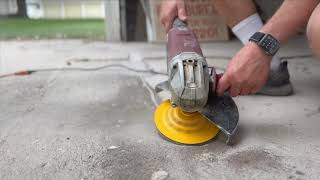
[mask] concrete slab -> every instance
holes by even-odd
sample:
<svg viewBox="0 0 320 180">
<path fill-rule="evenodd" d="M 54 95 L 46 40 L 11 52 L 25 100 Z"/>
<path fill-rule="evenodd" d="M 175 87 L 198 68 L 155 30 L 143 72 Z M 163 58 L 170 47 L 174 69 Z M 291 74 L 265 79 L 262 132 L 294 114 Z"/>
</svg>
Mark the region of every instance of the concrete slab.
<svg viewBox="0 0 320 180">
<path fill-rule="evenodd" d="M 248 96 L 235 98 L 240 111 L 240 124 L 235 145 L 227 146 L 222 135 L 210 143 L 200 146 L 186 146 L 174 144 L 160 137 L 153 123 L 153 113 L 158 100 L 167 96 L 155 96 L 153 88 L 157 82 L 166 79 L 164 75 L 148 70 L 152 69 L 165 72 L 160 56 L 164 46 L 160 44 L 150 44 L 136 43 L 126 44 L 74 41 L 32 41 L 16 42 L 0 42 L 0 60 L 2 73 L 28 68 L 59 67 L 91 68 L 107 65 L 123 65 L 94 71 L 70 71 L 40 72 L 29 76 L 4 78 L 0 80 L 0 169 L 0 179 L 206 179 L 318 179 L 320 172 L 320 120 L 320 92 L 320 62 L 311 57 L 307 58 L 298 57 L 289 59 L 289 66 L 295 90 L 295 95 L 287 97 Z M 309 50 L 302 44 L 306 41 L 297 39 L 283 49 L 283 56 L 308 55 Z M 236 51 L 237 41 L 225 44 L 205 44 L 206 53 L 221 46 L 220 56 L 231 56 Z M 212 64 L 223 68 L 227 62 L 226 58 L 212 57 Z M 30 54 L 27 59 L 23 59 L 25 51 L 22 44 L 28 44 L 26 47 Z M 74 57 L 71 65 L 66 64 L 67 57 Z M 12 61 L 16 55 L 16 60 Z"/>
</svg>

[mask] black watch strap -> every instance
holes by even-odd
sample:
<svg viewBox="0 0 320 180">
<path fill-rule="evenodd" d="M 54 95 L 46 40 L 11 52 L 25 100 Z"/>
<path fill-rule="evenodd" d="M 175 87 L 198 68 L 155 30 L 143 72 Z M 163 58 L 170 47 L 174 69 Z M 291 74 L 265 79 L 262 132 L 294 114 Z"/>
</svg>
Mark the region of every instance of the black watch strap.
<svg viewBox="0 0 320 180">
<path fill-rule="evenodd" d="M 253 35 L 252 36 L 250 39 L 250 41 L 258 42 L 262 41 L 261 40 L 265 35 L 266 34 L 261 32 L 257 32 Z"/>
<path fill-rule="evenodd" d="M 275 38 L 272 35 L 263 33 L 261 32 L 256 32 L 254 35 L 253 34 L 249 40 L 255 42 L 258 46 L 262 48 L 266 54 L 270 56 L 274 56 L 280 48 L 280 42 Z"/>
</svg>

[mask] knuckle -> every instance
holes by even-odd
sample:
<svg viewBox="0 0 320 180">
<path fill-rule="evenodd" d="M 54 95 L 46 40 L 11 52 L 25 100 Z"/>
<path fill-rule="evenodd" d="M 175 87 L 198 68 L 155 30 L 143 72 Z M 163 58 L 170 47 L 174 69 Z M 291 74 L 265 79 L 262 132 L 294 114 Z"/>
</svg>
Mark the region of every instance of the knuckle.
<svg viewBox="0 0 320 180">
<path fill-rule="evenodd" d="M 238 85 L 243 83 L 243 79 L 240 77 L 234 74 L 232 74 L 231 78 L 233 82 L 234 83 Z"/>
<path fill-rule="evenodd" d="M 242 95 L 246 95 L 246 90 L 242 89 L 239 94 Z"/>
<path fill-rule="evenodd" d="M 230 90 L 230 96 L 235 97 L 239 95 L 239 91 L 234 87 Z"/>
<path fill-rule="evenodd" d="M 246 89 L 244 93 L 244 95 L 249 95 L 250 93 L 250 89 Z"/>
<path fill-rule="evenodd" d="M 260 90 L 255 89 L 254 88 L 251 92 L 251 94 L 255 94 Z"/>
<path fill-rule="evenodd" d="M 238 79 L 237 72 L 233 70 L 231 70 L 228 74 L 229 79 L 233 81 L 238 81 Z"/>
<path fill-rule="evenodd" d="M 258 92 L 261 88 L 257 86 L 255 87 L 251 90 L 251 93 L 254 94 Z"/>
</svg>

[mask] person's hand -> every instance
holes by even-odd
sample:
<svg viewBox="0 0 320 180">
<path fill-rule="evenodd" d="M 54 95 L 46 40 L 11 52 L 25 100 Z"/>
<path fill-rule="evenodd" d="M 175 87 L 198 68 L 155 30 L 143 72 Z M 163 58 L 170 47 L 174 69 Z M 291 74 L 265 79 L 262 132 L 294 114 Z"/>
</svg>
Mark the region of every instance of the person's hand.
<svg viewBox="0 0 320 180">
<path fill-rule="evenodd" d="M 244 95 L 253 94 L 259 91 L 263 87 L 267 80 L 270 68 L 270 64 L 272 57 L 266 55 L 254 42 L 249 42 L 235 55 L 229 63 L 226 70 L 224 74 L 220 79 L 218 83 L 217 90 L 217 94 L 221 96 L 227 91 L 229 91 L 229 95 L 233 97 L 240 95 Z"/>
<path fill-rule="evenodd" d="M 187 20 L 187 15 L 184 0 L 163 0 L 161 5 L 160 18 L 161 21 L 167 33 L 171 29 L 173 22 L 176 17 L 178 17 L 180 20 L 185 21 Z"/>
</svg>

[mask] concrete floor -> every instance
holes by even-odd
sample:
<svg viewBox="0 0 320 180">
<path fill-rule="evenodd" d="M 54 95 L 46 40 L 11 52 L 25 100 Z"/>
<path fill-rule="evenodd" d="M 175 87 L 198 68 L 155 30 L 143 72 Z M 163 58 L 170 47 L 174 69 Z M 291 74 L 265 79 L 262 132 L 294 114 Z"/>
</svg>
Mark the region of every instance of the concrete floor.
<svg viewBox="0 0 320 180">
<path fill-rule="evenodd" d="M 156 83 L 166 78 L 162 73 L 166 73 L 164 45 L 139 43 L 120 44 L 96 42 L 85 42 L 76 40 L 62 41 L 58 40 L 46 41 L 0 41 L 0 74 L 28 68 L 90 68 L 113 64 L 119 64 L 141 71 L 153 69 L 154 73 L 131 71 L 118 66 L 97 71 L 67 71 L 41 72 L 21 77 L 11 77 L 0 79 L 0 179 L 209 179 L 319 179 L 320 172 L 320 63 L 311 56 L 304 38 L 299 37 L 290 42 L 280 51 L 280 56 L 289 58 L 289 66 L 295 90 L 295 95 L 288 97 L 250 96 L 234 98 L 240 110 L 240 123 L 234 146 L 226 146 L 223 134 L 208 144 L 200 146 L 186 146 L 173 144 L 160 137 L 153 124 L 153 113 L 157 103 L 166 98 L 168 94 L 155 95 L 152 90 Z M 228 60 L 241 46 L 237 41 L 225 43 L 208 43 L 201 45 L 210 64 L 222 69 L 227 64 Z"/>
</svg>

